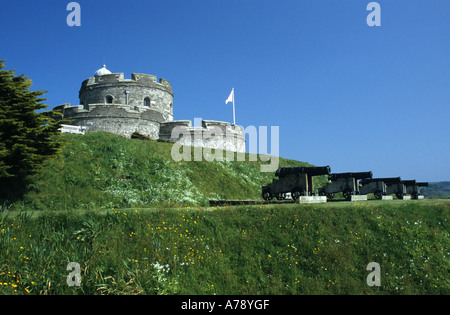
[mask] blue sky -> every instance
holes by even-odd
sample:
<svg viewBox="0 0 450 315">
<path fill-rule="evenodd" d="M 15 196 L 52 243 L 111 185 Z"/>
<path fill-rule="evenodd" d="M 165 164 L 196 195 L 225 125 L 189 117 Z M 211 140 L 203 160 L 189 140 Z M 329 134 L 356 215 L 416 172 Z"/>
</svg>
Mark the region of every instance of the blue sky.
<svg viewBox="0 0 450 315">
<path fill-rule="evenodd" d="M 174 90 L 174 119 L 191 119 L 199 118 L 232 122 L 232 106 L 224 102 L 231 90 L 235 87 L 236 123 L 245 126 L 279 126 L 280 134 L 279 152 L 281 157 L 322 165 L 330 165 L 332 172 L 372 171 L 375 177 L 399 176 L 420 181 L 437 181 L 450 180 L 450 126 L 450 0 L 415 0 L 377 1 L 381 7 L 381 27 L 369 27 L 366 22 L 368 0 L 333 1 L 329 0 L 169 0 L 161 1 L 139 0 L 81 0 L 81 27 L 69 27 L 66 23 L 68 1 L 56 0 L 26 1 L 3 1 L 0 7 L 0 59 L 6 59 L 6 69 L 16 69 L 16 74 L 24 74 L 33 80 L 33 89 L 48 90 L 46 103 L 52 107 L 67 102 L 78 104 L 78 92 L 82 81 L 88 78 L 105 63 L 111 72 L 124 72 L 127 79 L 134 72 L 154 74 L 171 82 Z"/>
</svg>

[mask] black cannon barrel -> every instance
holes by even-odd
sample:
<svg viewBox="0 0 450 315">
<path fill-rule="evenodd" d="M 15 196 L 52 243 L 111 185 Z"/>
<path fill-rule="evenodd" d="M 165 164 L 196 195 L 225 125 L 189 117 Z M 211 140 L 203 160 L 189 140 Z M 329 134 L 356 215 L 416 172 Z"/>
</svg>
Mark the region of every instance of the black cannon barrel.
<svg viewBox="0 0 450 315">
<path fill-rule="evenodd" d="M 421 187 L 428 186 L 428 182 L 420 182 L 416 183 L 416 185 Z"/>
<path fill-rule="evenodd" d="M 321 166 L 319 167 L 297 167 L 285 168 L 281 168 L 276 171 L 275 176 L 280 177 L 280 178 L 291 174 L 307 174 L 312 176 L 325 175 L 326 175 L 330 174 L 330 166 Z"/>
<path fill-rule="evenodd" d="M 401 181 L 401 178 L 399 177 L 394 177 L 390 178 L 379 178 L 363 179 L 362 178 L 361 183 L 364 184 L 372 182 L 379 182 L 381 181 L 387 183 L 385 184 L 392 183 L 397 183 Z"/>
<path fill-rule="evenodd" d="M 328 179 L 332 181 L 334 181 L 341 178 L 352 178 L 359 179 L 372 178 L 372 172 L 370 171 L 368 172 L 356 172 L 338 173 L 334 173 L 329 175 Z"/>
<path fill-rule="evenodd" d="M 402 180 L 401 182 L 406 185 L 408 186 L 412 186 L 416 185 L 416 181 L 414 180 Z"/>
</svg>

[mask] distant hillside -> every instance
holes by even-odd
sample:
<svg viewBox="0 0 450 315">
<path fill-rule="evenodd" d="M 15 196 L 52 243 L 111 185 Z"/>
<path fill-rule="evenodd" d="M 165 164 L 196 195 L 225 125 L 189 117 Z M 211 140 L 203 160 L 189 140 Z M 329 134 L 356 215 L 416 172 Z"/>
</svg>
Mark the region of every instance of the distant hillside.
<svg viewBox="0 0 450 315">
<path fill-rule="evenodd" d="M 35 176 L 31 190 L 25 197 L 23 203 L 25 207 L 37 209 L 85 209 L 123 207 L 135 207 L 153 205 L 206 205 L 210 199 L 261 199 L 261 186 L 272 181 L 274 173 L 260 173 L 261 161 L 250 162 L 247 153 L 245 162 L 214 161 L 186 162 L 174 162 L 171 157 L 171 143 L 130 139 L 103 132 L 92 132 L 83 136 L 79 135 L 63 134 L 64 139 L 67 143 L 59 158 L 47 162 L 43 170 Z M 311 166 L 310 164 L 280 158 L 280 167 Z"/>
<path fill-rule="evenodd" d="M 429 187 L 421 187 L 421 192 L 425 197 L 430 198 L 450 198 L 450 181 L 446 181 L 442 182 L 435 182 L 429 183 Z"/>
</svg>

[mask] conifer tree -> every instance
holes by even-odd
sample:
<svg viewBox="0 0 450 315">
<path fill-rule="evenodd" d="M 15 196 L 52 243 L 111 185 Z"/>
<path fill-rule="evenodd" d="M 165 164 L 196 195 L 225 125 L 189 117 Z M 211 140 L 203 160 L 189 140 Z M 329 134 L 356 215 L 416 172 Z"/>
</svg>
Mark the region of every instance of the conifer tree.
<svg viewBox="0 0 450 315">
<path fill-rule="evenodd" d="M 62 145 L 58 138 L 61 121 L 57 121 L 57 113 L 50 111 L 36 112 L 49 107 L 41 102 L 47 100 L 41 97 L 47 91 L 30 91 L 31 80 L 23 75 L 15 76 L 15 70 L 4 70 L 4 60 L 0 60 L 0 199 L 6 199 L 11 200 L 19 197 L 25 192 L 29 177 L 37 172 L 45 160 L 56 156 Z"/>
</svg>

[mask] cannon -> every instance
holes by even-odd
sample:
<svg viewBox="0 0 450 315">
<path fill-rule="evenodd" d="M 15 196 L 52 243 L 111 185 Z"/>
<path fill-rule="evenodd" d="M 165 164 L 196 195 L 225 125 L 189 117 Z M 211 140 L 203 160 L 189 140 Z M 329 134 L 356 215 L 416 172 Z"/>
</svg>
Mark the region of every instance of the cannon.
<svg viewBox="0 0 450 315">
<path fill-rule="evenodd" d="M 412 195 L 410 196 L 414 199 L 419 199 L 419 195 L 421 195 L 420 191 L 420 187 L 428 186 L 428 182 L 417 182 L 414 180 L 405 180 L 407 181 L 403 181 L 406 187 L 406 193 Z"/>
<path fill-rule="evenodd" d="M 366 194 L 373 193 L 376 199 L 381 199 L 383 195 L 387 195 L 391 193 L 388 192 L 388 186 L 392 185 L 401 181 L 401 177 L 395 177 L 391 178 L 367 178 L 360 181 L 361 186 L 359 190 L 360 194 Z"/>
<path fill-rule="evenodd" d="M 386 191 L 388 195 L 393 194 L 395 194 L 398 199 L 403 199 L 403 198 L 406 194 L 406 188 L 405 181 L 399 180 L 401 181 L 391 181 L 386 182 L 387 188 L 386 186 Z"/>
<path fill-rule="evenodd" d="M 314 189 L 313 176 L 328 175 L 330 174 L 330 166 L 322 166 L 320 167 L 301 167 L 281 168 L 276 171 L 275 175 L 279 179 L 273 179 L 272 183 L 270 183 L 262 187 L 262 197 L 266 200 L 270 200 L 275 196 L 278 200 L 285 199 L 287 193 L 291 192 L 292 199 L 296 200 L 301 196 L 312 196 Z"/>
<path fill-rule="evenodd" d="M 358 172 L 338 173 L 334 173 L 329 175 L 329 180 L 333 181 L 342 178 L 348 178 L 352 177 L 359 180 L 360 179 L 371 179 L 373 174 L 371 173 L 373 172 L 370 171 L 366 172 Z"/>
<path fill-rule="evenodd" d="M 331 199 L 334 197 L 335 193 L 342 192 L 344 196 L 347 200 L 350 200 L 352 195 L 359 194 L 358 180 L 368 178 L 372 178 L 372 172 L 368 172 L 338 173 L 330 174 L 327 179 L 332 182 L 327 184 L 323 187 L 319 189 L 319 195 L 327 196 L 327 199 Z"/>
<path fill-rule="evenodd" d="M 423 200 L 424 196 L 423 195 L 421 196 L 421 191 L 420 187 L 428 187 L 428 182 L 418 182 L 417 184 L 416 182 L 417 188 L 417 196 L 413 196 L 416 197 L 413 199 L 420 199 L 419 195 Z"/>
<path fill-rule="evenodd" d="M 406 194 L 407 194 L 411 195 L 412 199 L 417 194 L 417 190 L 416 181 L 414 180 L 404 180 L 402 181 L 405 186 L 405 190 Z"/>
<path fill-rule="evenodd" d="M 307 174 L 311 176 L 326 175 L 330 174 L 331 170 L 329 166 L 322 166 L 320 167 L 298 167 L 282 168 L 278 169 L 275 173 L 275 177 L 276 176 L 280 178 L 293 174 Z"/>
<path fill-rule="evenodd" d="M 377 178 L 367 179 L 363 179 L 362 182 L 378 181 L 382 181 L 388 184 L 396 183 L 401 181 L 401 178 L 399 177 L 393 177 L 389 178 Z"/>
</svg>

